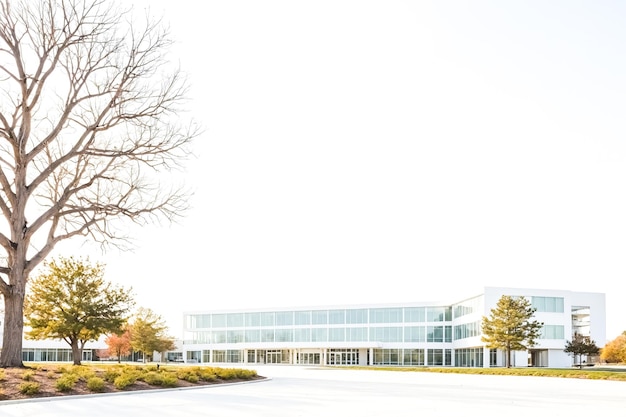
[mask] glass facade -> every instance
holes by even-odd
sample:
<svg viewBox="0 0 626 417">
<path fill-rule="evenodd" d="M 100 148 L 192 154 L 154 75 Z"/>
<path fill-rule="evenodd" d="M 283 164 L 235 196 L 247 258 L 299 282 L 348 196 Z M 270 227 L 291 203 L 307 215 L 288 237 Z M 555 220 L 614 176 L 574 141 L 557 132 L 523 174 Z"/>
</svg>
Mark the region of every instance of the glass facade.
<svg viewBox="0 0 626 417">
<path fill-rule="evenodd" d="M 503 290 L 498 296 L 506 295 L 507 288 L 489 292 L 449 305 L 378 305 L 340 308 L 336 307 L 277 310 L 273 311 L 221 312 L 185 315 L 185 340 L 183 350 L 187 353 L 194 348 L 207 349 L 207 354 L 202 354 L 202 360 L 216 362 L 229 362 L 346 365 L 431 366 L 487 367 L 502 366 L 502 351 L 487 349 L 481 339 L 481 318 L 490 313 L 486 300 L 495 305 L 497 291 Z M 569 327 L 581 333 L 591 334 L 591 306 L 587 299 L 577 296 L 575 305 L 567 296 L 555 297 L 552 291 L 549 296 L 526 296 L 538 313 L 560 313 L 541 319 L 549 323 L 543 326 L 537 346 L 531 350 L 544 354 L 553 361 L 555 349 L 564 354 L 561 349 L 556 349 L 551 341 L 565 339 L 565 332 Z M 571 315 L 563 314 L 566 306 L 571 309 Z M 533 361 L 533 366 L 543 366 Z"/>
</svg>

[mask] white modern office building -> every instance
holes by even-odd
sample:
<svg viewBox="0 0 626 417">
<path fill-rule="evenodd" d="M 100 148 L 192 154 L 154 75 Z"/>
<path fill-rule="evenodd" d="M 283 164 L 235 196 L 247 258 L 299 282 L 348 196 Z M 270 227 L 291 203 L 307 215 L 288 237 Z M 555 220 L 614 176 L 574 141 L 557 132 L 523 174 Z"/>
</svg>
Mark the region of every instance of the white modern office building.
<svg viewBox="0 0 626 417">
<path fill-rule="evenodd" d="M 526 297 L 536 309 L 534 319 L 544 324 L 538 344 L 528 351 L 513 353 L 512 366 L 569 367 L 574 359 L 564 352 L 565 344 L 576 333 L 591 337 L 599 347 L 605 346 L 606 338 L 605 294 L 578 291 L 487 287 L 480 292 L 461 300 L 433 303 L 420 302 L 397 304 L 339 306 L 322 306 L 299 308 L 189 312 L 184 313 L 184 330 L 183 357 L 186 362 L 199 363 L 270 363 L 310 365 L 418 366 L 496 367 L 505 365 L 504 352 L 486 348 L 481 339 L 481 319 L 488 315 L 503 295 Z"/>
</svg>

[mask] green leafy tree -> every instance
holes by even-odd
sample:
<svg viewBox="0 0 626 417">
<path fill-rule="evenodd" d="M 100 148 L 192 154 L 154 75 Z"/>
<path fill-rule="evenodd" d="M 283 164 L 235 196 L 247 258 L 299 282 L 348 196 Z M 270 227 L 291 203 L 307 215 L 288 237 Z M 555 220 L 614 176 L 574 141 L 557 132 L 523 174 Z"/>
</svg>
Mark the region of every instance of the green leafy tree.
<svg viewBox="0 0 626 417">
<path fill-rule="evenodd" d="M 564 352 L 574 355 L 575 361 L 577 360 L 580 368 L 582 369 L 582 355 L 595 355 L 599 353 L 600 349 L 592 339 L 588 336 L 584 336 L 580 334 L 575 333 L 572 341 L 567 341 L 565 347 Z"/>
<path fill-rule="evenodd" d="M 506 367 L 511 368 L 511 351 L 526 350 L 536 344 L 536 340 L 539 336 L 543 324 L 535 320 L 531 320 L 536 310 L 525 297 L 516 297 L 503 295 L 499 300 L 495 308 L 491 309 L 491 313 L 489 317 L 484 316 L 482 319 L 482 331 L 483 335 L 480 339 L 491 349 L 498 349 L 506 351 Z"/>
<path fill-rule="evenodd" d="M 24 301 L 30 274 L 48 257 L 59 242 L 77 238 L 88 238 L 104 246 L 126 247 L 132 238 L 127 225 L 174 219 L 182 215 L 188 206 L 188 191 L 163 177 L 172 173 L 190 153 L 189 144 L 200 133 L 195 124 L 186 122 L 184 112 L 187 88 L 185 77 L 177 66 L 169 61 L 170 36 L 165 27 L 149 16 L 135 17 L 133 9 L 124 10 L 105 0 L 0 0 L 0 291 L 4 304 L 2 351 L 0 367 L 22 367 L 22 336 L 24 328 Z"/>
<path fill-rule="evenodd" d="M 135 351 L 142 352 L 145 362 L 148 356 L 151 356 L 153 352 L 162 352 L 174 349 L 174 342 L 172 337 L 165 335 L 168 329 L 161 317 L 148 308 L 139 308 L 132 321 L 129 326 L 131 338 L 131 345 Z"/>
<path fill-rule="evenodd" d="M 133 300 L 129 291 L 108 282 L 103 278 L 105 268 L 100 264 L 93 264 L 70 257 L 56 260 L 43 264 L 48 268 L 30 283 L 30 289 L 25 301 L 26 324 L 31 328 L 25 335 L 33 339 L 62 339 L 71 346 L 74 364 L 81 365 L 82 351 L 87 341 L 97 340 L 102 335 L 118 331 L 125 322 L 133 304 Z"/>
</svg>

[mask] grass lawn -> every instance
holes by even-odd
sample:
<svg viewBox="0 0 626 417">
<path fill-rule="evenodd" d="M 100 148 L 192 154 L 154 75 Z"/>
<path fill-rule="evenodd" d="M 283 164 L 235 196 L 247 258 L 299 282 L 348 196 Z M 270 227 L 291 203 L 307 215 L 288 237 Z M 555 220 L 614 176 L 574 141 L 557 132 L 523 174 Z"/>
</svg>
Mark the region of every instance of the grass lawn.
<svg viewBox="0 0 626 417">
<path fill-rule="evenodd" d="M 626 367 L 610 366 L 592 366 L 594 367 L 572 368 L 563 369 L 557 368 L 540 368 L 536 367 L 530 368 L 478 368 L 416 367 L 350 367 L 350 369 L 356 369 L 379 370 L 405 372 L 425 372 L 448 373 L 473 374 L 496 375 L 533 376 L 549 377 L 570 378 L 626 381 Z"/>
</svg>

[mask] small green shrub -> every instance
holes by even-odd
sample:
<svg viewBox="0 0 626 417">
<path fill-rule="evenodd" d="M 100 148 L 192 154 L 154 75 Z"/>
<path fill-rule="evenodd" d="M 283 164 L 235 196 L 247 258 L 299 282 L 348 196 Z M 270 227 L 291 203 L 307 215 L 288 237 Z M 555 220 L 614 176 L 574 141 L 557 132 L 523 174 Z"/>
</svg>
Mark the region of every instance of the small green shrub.
<svg viewBox="0 0 626 417">
<path fill-rule="evenodd" d="M 21 378 L 25 381 L 33 381 L 35 376 L 35 371 L 29 370 L 22 372 Z"/>
<path fill-rule="evenodd" d="M 115 379 L 121 375 L 122 373 L 120 369 L 116 368 L 111 368 L 113 369 L 107 369 L 104 374 L 104 379 L 108 382 L 113 383 Z"/>
<path fill-rule="evenodd" d="M 27 395 L 34 395 L 38 393 L 40 389 L 40 384 L 39 384 L 35 382 L 25 382 L 21 384 L 20 384 L 18 388 L 20 393 Z"/>
<path fill-rule="evenodd" d="M 153 372 L 149 372 L 145 374 L 142 376 L 142 380 L 148 384 L 158 386 L 162 385 L 163 379 L 161 374 L 155 371 Z"/>
<path fill-rule="evenodd" d="M 130 373 L 125 373 L 115 378 L 113 382 L 114 386 L 118 389 L 123 390 L 129 386 L 133 385 L 136 381 L 136 376 Z"/>
<path fill-rule="evenodd" d="M 101 392 L 104 390 L 105 384 L 105 380 L 99 377 L 94 376 L 88 379 L 86 384 L 89 391 L 94 392 Z"/>
<path fill-rule="evenodd" d="M 205 381 L 209 382 L 213 382 L 217 380 L 218 378 L 214 371 L 211 369 L 202 369 L 200 373 L 200 378 Z"/>
<path fill-rule="evenodd" d="M 164 387 L 169 388 L 176 387 L 178 384 L 178 379 L 175 375 L 169 374 L 163 374 L 161 380 L 161 385 Z"/>
<path fill-rule="evenodd" d="M 177 376 L 180 379 L 185 380 L 192 383 L 196 383 L 200 380 L 200 376 L 196 373 L 194 369 L 182 369 L 178 371 Z"/>
<path fill-rule="evenodd" d="M 221 379 L 225 380 L 242 379 L 251 379 L 254 375 L 254 371 L 247 370 L 243 369 L 233 368 L 217 368 L 217 376 Z"/>
<path fill-rule="evenodd" d="M 70 374 L 75 376 L 80 380 L 86 381 L 90 378 L 96 376 L 95 372 L 92 368 L 83 366 L 74 366 L 69 372 Z"/>
<path fill-rule="evenodd" d="M 79 378 L 77 375 L 69 374 L 65 374 L 57 379 L 55 385 L 57 390 L 61 392 L 68 392 L 72 390 L 77 382 Z"/>
</svg>

